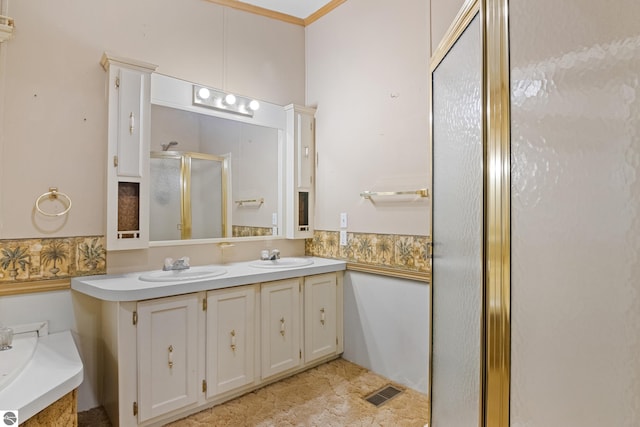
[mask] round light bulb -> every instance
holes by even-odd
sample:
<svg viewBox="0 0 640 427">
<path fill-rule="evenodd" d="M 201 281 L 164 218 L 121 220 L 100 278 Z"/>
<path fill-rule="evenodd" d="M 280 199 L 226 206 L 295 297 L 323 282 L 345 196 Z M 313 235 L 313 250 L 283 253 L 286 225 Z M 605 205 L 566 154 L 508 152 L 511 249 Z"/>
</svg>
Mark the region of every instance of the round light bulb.
<svg viewBox="0 0 640 427">
<path fill-rule="evenodd" d="M 235 95 L 231 94 L 227 94 L 225 97 L 225 103 L 229 105 L 234 105 L 236 101 L 236 99 Z"/>
<path fill-rule="evenodd" d="M 209 89 L 203 87 L 198 90 L 198 96 L 202 99 L 208 99 L 210 95 L 210 93 Z"/>
<path fill-rule="evenodd" d="M 249 109 L 253 111 L 255 111 L 259 109 L 260 107 L 260 103 L 256 100 L 251 100 L 249 104 Z"/>
</svg>

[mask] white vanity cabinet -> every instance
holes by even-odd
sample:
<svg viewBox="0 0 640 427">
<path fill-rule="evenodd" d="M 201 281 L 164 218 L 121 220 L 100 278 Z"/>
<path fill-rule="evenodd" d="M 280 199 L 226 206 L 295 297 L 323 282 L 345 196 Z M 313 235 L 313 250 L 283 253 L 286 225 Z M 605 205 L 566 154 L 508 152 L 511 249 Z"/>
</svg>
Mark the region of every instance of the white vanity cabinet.
<svg viewBox="0 0 640 427">
<path fill-rule="evenodd" d="M 341 289 L 338 285 L 336 274 L 329 273 L 320 275 L 311 276 L 304 279 L 304 325 L 305 363 L 310 363 L 337 352 L 339 344 L 339 331 L 338 326 L 342 327 L 341 320 L 337 316 L 342 307 L 338 305 L 341 294 Z"/>
<path fill-rule="evenodd" d="M 258 338 L 257 331 L 256 299 L 259 291 L 259 285 L 249 285 L 207 292 L 206 337 L 206 395 L 208 399 L 253 383 L 255 379 L 257 348 L 256 342 Z"/>
<path fill-rule="evenodd" d="M 262 378 L 267 379 L 281 373 L 291 370 L 300 366 L 302 361 L 301 332 L 301 278 L 296 278 L 261 284 L 261 323 L 262 353 L 261 357 L 262 363 Z"/>
<path fill-rule="evenodd" d="M 200 340 L 199 333 L 199 301 L 198 294 L 188 294 L 179 296 L 139 302 L 137 308 L 138 420 L 142 422 L 197 403 L 199 395 L 198 349 Z"/>
<path fill-rule="evenodd" d="M 277 270 L 257 274 L 246 266 L 229 266 L 222 286 L 216 279 L 151 287 L 133 275 L 97 276 L 72 279 L 72 289 L 101 300 L 96 310 L 95 301 L 82 307 L 83 312 L 98 313 L 100 329 L 100 348 L 95 350 L 104 356 L 100 376 L 102 403 L 113 424 L 123 427 L 145 427 L 161 425 L 231 399 L 270 383 L 338 357 L 343 351 L 343 261 L 316 258 L 311 266 L 287 271 Z M 246 271 L 260 281 L 247 280 L 243 273 L 235 275 L 234 268 Z M 78 304 L 85 304 L 83 298 L 76 298 Z"/>
<path fill-rule="evenodd" d="M 285 107 L 286 119 L 286 183 L 285 200 L 286 204 L 285 211 L 286 221 L 285 234 L 287 238 L 313 238 L 314 225 L 315 177 L 315 109 L 291 104 Z"/>
<path fill-rule="evenodd" d="M 148 247 L 149 172 L 150 122 L 150 85 L 151 73 L 156 69 L 155 65 L 118 57 L 105 53 L 102 58 L 101 64 L 107 73 L 108 117 L 107 214 L 107 250 L 138 249 Z"/>
</svg>

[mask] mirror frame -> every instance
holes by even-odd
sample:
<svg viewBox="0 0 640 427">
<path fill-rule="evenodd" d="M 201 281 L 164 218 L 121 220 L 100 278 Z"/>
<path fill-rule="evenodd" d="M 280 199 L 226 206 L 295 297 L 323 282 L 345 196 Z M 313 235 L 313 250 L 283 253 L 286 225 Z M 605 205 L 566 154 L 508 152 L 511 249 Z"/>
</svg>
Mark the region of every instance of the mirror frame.
<svg viewBox="0 0 640 427">
<path fill-rule="evenodd" d="M 251 117 L 212 109 L 193 104 L 193 85 L 209 87 L 213 90 L 220 91 L 216 88 L 153 72 L 151 76 L 151 105 L 166 107 L 229 120 L 237 122 L 272 128 L 278 130 L 278 184 L 278 199 L 277 203 L 278 229 L 278 235 L 238 237 L 233 236 L 218 238 L 153 241 L 149 241 L 149 247 L 173 246 L 217 243 L 233 241 L 234 242 L 285 239 L 284 231 L 285 207 L 284 189 L 285 181 L 285 160 L 286 114 L 283 106 L 260 100 L 260 107 Z"/>
</svg>

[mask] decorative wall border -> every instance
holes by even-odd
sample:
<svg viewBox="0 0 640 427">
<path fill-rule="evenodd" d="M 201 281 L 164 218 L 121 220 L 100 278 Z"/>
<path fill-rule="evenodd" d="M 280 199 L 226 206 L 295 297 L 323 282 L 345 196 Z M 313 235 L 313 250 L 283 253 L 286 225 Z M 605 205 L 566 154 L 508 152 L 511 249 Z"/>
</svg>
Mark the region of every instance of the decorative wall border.
<svg viewBox="0 0 640 427">
<path fill-rule="evenodd" d="M 6 295 L 63 289 L 69 288 L 71 277 L 99 274 L 106 274 L 106 252 L 104 236 L 82 236 L 76 237 L 14 239 L 0 240 L 0 296 Z"/>
<path fill-rule="evenodd" d="M 269 236 L 273 235 L 273 231 L 271 227 L 262 227 L 248 226 L 232 225 L 232 237 L 246 237 L 265 236 Z"/>
<path fill-rule="evenodd" d="M 315 230 L 313 238 L 305 240 L 305 251 L 306 255 L 345 260 L 348 264 L 348 269 L 428 282 L 430 281 L 431 266 L 429 253 L 430 241 L 429 236 L 403 235 L 347 232 L 347 245 L 339 246 L 339 231 L 331 231 Z"/>
</svg>

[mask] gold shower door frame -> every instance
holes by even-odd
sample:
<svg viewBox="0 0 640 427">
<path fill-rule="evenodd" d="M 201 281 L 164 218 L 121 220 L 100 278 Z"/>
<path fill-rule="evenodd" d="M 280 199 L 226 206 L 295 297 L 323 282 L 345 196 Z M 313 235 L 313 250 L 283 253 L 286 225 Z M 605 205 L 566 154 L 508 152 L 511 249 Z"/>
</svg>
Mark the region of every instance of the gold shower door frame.
<svg viewBox="0 0 640 427">
<path fill-rule="evenodd" d="M 482 106 L 484 195 L 483 200 L 483 307 L 481 311 L 481 376 L 480 385 L 481 406 L 479 412 L 480 427 L 505 427 L 510 425 L 510 333 L 510 295 L 511 241 L 510 218 L 511 209 L 510 198 L 511 174 L 510 139 L 510 100 L 508 0 L 467 0 L 431 58 L 430 65 L 430 81 L 433 82 L 433 73 L 445 56 L 477 14 L 481 18 L 483 70 Z M 430 152 L 433 153 L 433 86 L 430 92 Z M 431 307 L 431 320 L 430 340 L 433 351 L 433 307 Z M 431 352 L 430 359 L 430 388 L 433 372 L 433 356 Z M 433 285 L 429 302 L 433 305 Z M 429 424 L 432 425 L 430 407 Z"/>
<path fill-rule="evenodd" d="M 180 161 L 180 187 L 181 239 L 186 240 L 191 239 L 192 235 L 192 209 L 191 186 L 191 160 L 196 159 L 220 162 L 222 165 L 221 213 L 222 223 L 222 237 L 228 237 L 227 232 L 228 180 L 228 159 L 224 157 L 202 153 L 190 152 L 164 151 L 156 151 L 151 153 L 151 158 L 166 158 L 175 159 Z"/>
</svg>

